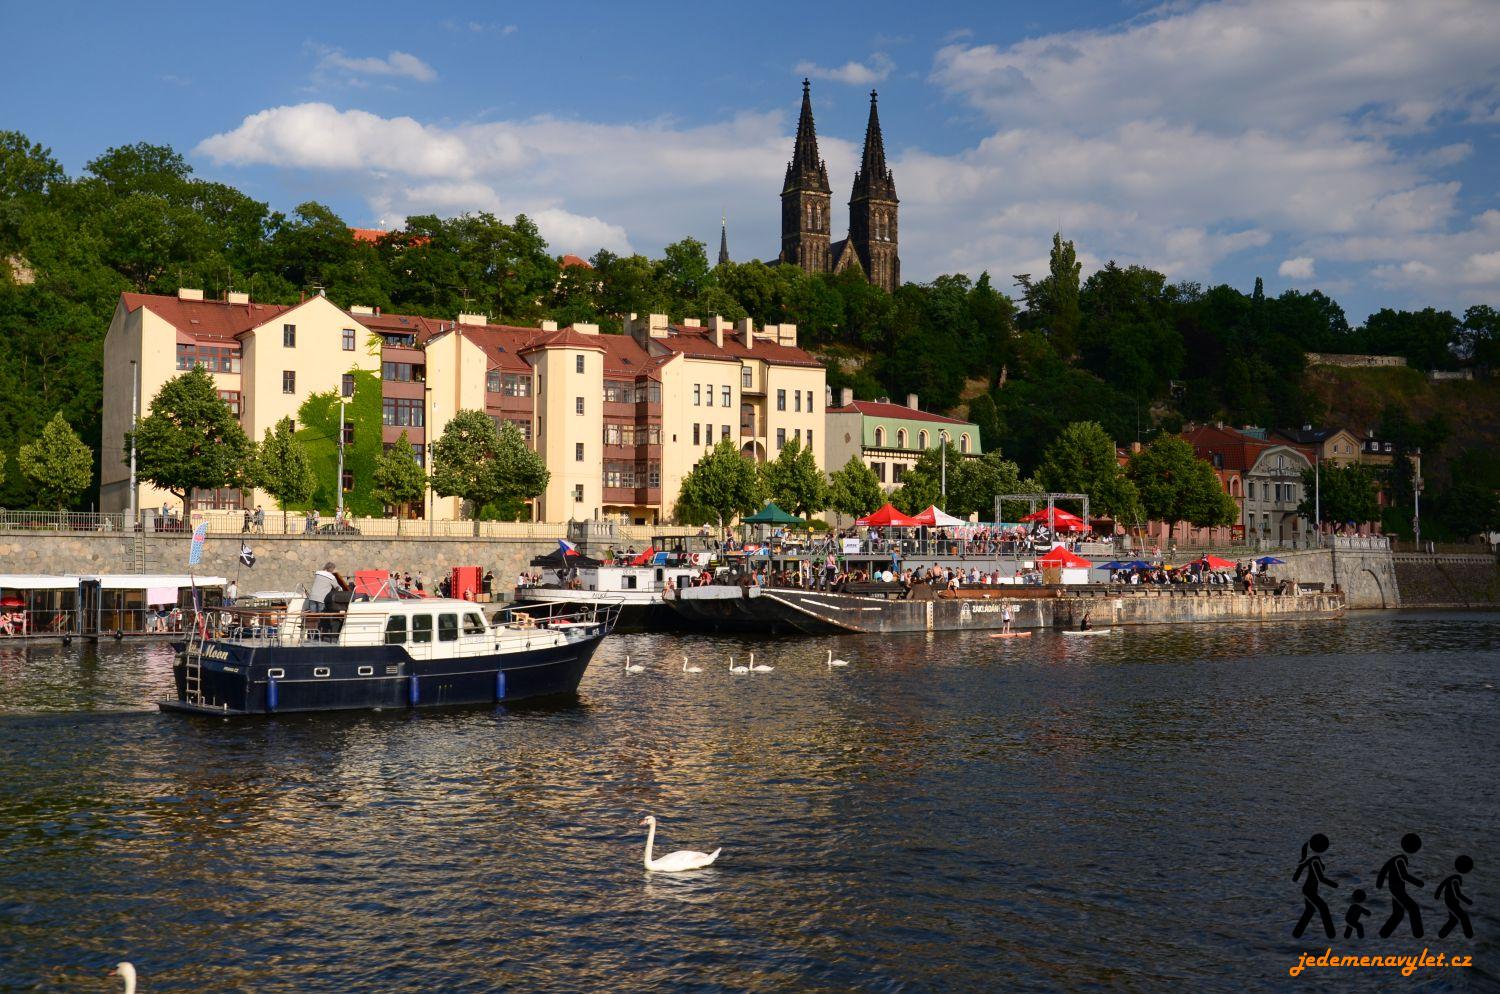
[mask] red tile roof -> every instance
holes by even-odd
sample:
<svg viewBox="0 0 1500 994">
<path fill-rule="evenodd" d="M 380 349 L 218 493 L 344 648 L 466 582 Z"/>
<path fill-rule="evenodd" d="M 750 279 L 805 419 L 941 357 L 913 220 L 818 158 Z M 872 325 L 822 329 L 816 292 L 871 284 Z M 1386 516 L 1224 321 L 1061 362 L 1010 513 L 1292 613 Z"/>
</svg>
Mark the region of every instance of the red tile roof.
<svg viewBox="0 0 1500 994">
<path fill-rule="evenodd" d="M 568 254 L 561 257 L 560 262 L 560 268 L 581 267 L 588 269 L 593 269 L 592 265 L 586 260 L 576 255 Z"/>
<path fill-rule="evenodd" d="M 549 348 L 568 348 L 589 349 L 605 352 L 604 348 L 599 341 L 600 336 L 596 334 L 586 334 L 569 327 L 553 331 L 542 332 L 531 340 L 522 351 L 528 352 Z"/>
<path fill-rule="evenodd" d="M 857 400 L 846 406 L 827 408 L 827 414 L 839 414 L 858 413 L 866 416 L 923 421 L 948 424 L 967 425 L 972 423 L 914 409 L 899 404 Z"/>
<path fill-rule="evenodd" d="M 355 241 L 374 243 L 386 236 L 389 232 L 378 229 L 351 227 L 349 229 Z"/>
<path fill-rule="evenodd" d="M 655 338 L 651 340 L 672 350 L 694 358 L 707 359 L 758 359 L 775 364 L 814 367 L 821 367 L 822 363 L 805 350 L 758 337 L 754 339 L 753 346 L 747 347 L 739 332 L 727 328 L 722 332 L 723 347 L 714 346 L 711 329 L 706 327 L 674 325 L 666 338 Z"/>
<path fill-rule="evenodd" d="M 1213 463 L 1213 455 L 1218 454 L 1222 459 L 1221 471 L 1247 472 L 1266 449 L 1281 446 L 1294 449 L 1311 459 L 1315 456 L 1310 448 L 1287 440 L 1260 438 L 1233 428 L 1205 425 L 1184 431 L 1181 437 L 1192 445 L 1198 458 Z"/>
<path fill-rule="evenodd" d="M 174 296 L 127 293 L 120 295 L 127 312 L 133 312 L 143 307 L 174 326 L 181 336 L 197 341 L 236 342 L 238 335 L 257 327 L 291 308 L 287 305 L 255 303 L 245 304 L 231 304 L 219 301 L 204 301 L 184 300 Z"/>
</svg>

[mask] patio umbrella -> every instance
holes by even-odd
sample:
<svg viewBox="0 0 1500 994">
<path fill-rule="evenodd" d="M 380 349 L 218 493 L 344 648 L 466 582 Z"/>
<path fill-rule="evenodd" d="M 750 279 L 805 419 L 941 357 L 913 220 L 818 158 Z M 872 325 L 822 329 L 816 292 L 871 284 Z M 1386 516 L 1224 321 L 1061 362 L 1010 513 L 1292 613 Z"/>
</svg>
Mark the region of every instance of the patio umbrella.
<svg viewBox="0 0 1500 994">
<path fill-rule="evenodd" d="M 1095 568 L 1114 571 L 1123 569 L 1132 568 L 1132 564 L 1127 562 L 1117 561 L 1110 561 L 1103 563 L 1095 564 Z"/>
<path fill-rule="evenodd" d="M 1039 565 L 1072 568 L 1086 568 L 1094 566 L 1092 562 L 1071 552 L 1063 546 L 1059 546 L 1037 560 Z"/>
<path fill-rule="evenodd" d="M 1236 563 L 1214 555 L 1205 555 L 1201 562 L 1210 569 L 1217 570 L 1231 569 L 1235 567 Z"/>
<path fill-rule="evenodd" d="M 1256 563 L 1263 565 L 1276 565 L 1285 564 L 1285 561 L 1273 556 L 1264 556 L 1255 560 Z"/>
</svg>

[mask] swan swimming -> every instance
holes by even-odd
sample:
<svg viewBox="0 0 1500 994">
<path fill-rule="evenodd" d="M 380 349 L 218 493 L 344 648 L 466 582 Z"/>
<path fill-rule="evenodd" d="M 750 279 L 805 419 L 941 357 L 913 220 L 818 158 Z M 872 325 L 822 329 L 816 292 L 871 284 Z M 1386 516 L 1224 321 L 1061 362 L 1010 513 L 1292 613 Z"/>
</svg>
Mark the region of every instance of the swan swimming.
<svg viewBox="0 0 1500 994">
<path fill-rule="evenodd" d="M 124 983 L 124 994 L 136 994 L 136 970 L 130 962 L 123 961 L 118 963 L 113 975 L 121 977 Z"/>
<path fill-rule="evenodd" d="M 832 649 L 828 650 L 827 667 L 844 667 L 849 665 L 849 661 L 844 659 L 834 659 Z"/>
<path fill-rule="evenodd" d="M 712 864 L 722 852 L 722 848 L 715 849 L 712 853 L 684 850 L 671 853 L 658 859 L 653 859 L 654 836 L 656 828 L 656 818 L 648 814 L 640 824 L 649 826 L 643 863 L 646 870 L 660 872 L 679 872 L 703 868 Z"/>
<path fill-rule="evenodd" d="M 774 666 L 762 664 L 757 665 L 754 661 L 754 653 L 751 651 L 749 666 L 751 672 L 758 673 L 769 673 L 774 671 Z"/>
<path fill-rule="evenodd" d="M 629 654 L 625 658 L 624 669 L 626 673 L 639 673 L 644 672 L 645 668 L 643 664 L 631 664 Z"/>
<path fill-rule="evenodd" d="M 683 663 L 683 673 L 702 673 L 702 668 L 695 665 L 690 666 L 687 655 L 683 655 L 682 659 Z"/>
<path fill-rule="evenodd" d="M 729 657 L 729 671 L 733 674 L 748 674 L 750 671 L 749 667 L 745 665 L 736 666 L 734 662 L 734 657 Z"/>
</svg>

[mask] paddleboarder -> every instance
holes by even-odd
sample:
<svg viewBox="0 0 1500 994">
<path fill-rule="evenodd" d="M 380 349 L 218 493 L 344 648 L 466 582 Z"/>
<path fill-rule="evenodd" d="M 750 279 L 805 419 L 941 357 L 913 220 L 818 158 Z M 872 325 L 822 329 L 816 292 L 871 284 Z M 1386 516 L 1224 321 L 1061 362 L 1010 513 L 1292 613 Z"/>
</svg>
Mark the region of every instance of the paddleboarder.
<svg viewBox="0 0 1500 994">
<path fill-rule="evenodd" d="M 1010 604 L 1006 603 L 1003 607 L 1002 612 L 1002 632 L 1005 634 L 1010 634 L 1012 629 L 1012 622 L 1013 618 Z"/>
</svg>

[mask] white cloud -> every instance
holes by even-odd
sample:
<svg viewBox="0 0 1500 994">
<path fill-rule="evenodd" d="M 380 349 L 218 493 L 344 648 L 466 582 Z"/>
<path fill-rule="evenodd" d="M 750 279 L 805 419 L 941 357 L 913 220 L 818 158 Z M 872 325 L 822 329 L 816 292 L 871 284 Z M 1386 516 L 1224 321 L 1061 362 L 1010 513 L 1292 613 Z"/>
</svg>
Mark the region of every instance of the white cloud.
<svg viewBox="0 0 1500 994">
<path fill-rule="evenodd" d="M 872 54 L 866 62 L 850 61 L 841 66 L 833 68 L 824 67 L 810 61 L 798 62 L 793 71 L 799 75 L 853 85 L 868 85 L 885 80 L 895 68 L 894 62 L 884 53 L 877 52 Z"/>
<path fill-rule="evenodd" d="M 406 52 L 394 51 L 384 58 L 374 57 L 351 57 L 338 49 L 326 49 L 318 64 L 320 70 L 336 70 L 357 77 L 373 76 L 378 77 L 405 77 L 421 82 L 430 82 L 437 79 L 437 73 L 432 67 L 416 56 Z"/>
<path fill-rule="evenodd" d="M 1307 256 L 1300 256 L 1283 260 L 1280 264 L 1277 272 L 1280 277 L 1295 280 L 1309 280 L 1315 277 L 1315 259 Z"/>
</svg>

